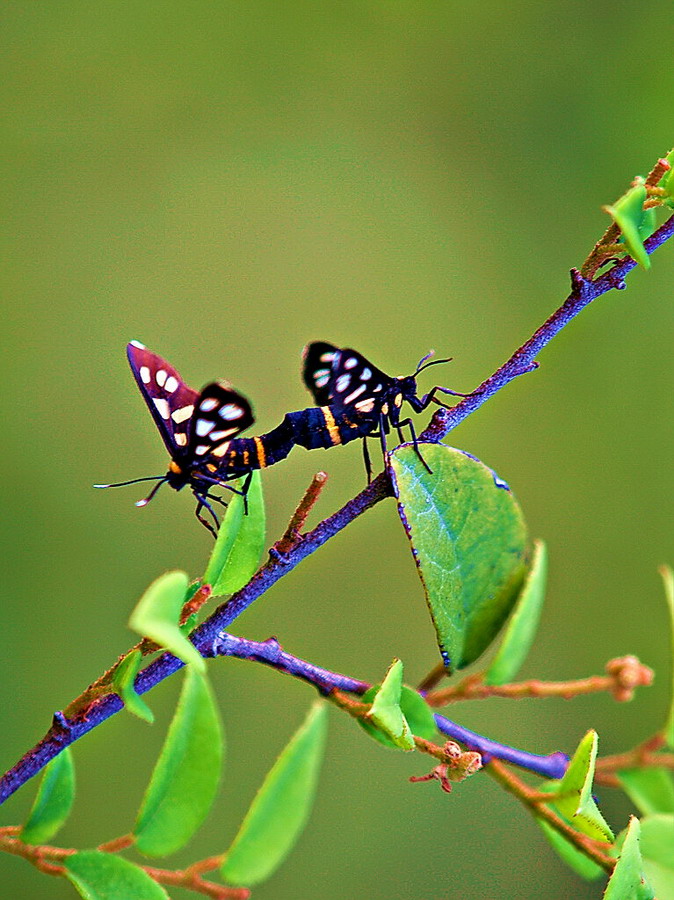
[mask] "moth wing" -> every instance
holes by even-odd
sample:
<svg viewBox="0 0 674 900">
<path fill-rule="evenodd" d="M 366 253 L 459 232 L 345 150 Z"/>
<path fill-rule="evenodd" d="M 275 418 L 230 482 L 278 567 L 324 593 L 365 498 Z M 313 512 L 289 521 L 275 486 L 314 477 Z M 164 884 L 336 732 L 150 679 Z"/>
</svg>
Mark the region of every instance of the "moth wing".
<svg viewBox="0 0 674 900">
<path fill-rule="evenodd" d="M 196 402 L 199 396 L 198 392 L 187 386 L 177 371 L 162 358 L 134 340 L 127 345 L 127 355 L 130 366 L 141 393 L 151 413 L 171 457 L 183 455 L 187 444 L 188 425 Z"/>
</svg>

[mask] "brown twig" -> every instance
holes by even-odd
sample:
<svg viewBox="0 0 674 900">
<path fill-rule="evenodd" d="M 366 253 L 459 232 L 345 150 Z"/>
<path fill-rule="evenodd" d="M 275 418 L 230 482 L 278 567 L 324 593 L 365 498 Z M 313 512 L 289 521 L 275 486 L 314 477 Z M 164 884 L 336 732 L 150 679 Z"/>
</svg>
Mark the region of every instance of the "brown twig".
<svg viewBox="0 0 674 900">
<path fill-rule="evenodd" d="M 500 761 L 493 759 L 484 767 L 486 771 L 506 790 L 527 806 L 536 817 L 544 821 L 609 874 L 613 871 L 617 861 L 605 852 L 610 846 L 609 842 L 598 841 L 577 831 L 559 816 L 547 805 L 553 797 L 532 790 Z"/>
<path fill-rule="evenodd" d="M 674 753 L 662 753 L 656 752 L 665 745 L 665 738 L 661 733 L 657 733 L 632 749 L 619 754 L 609 755 L 597 758 L 595 772 L 595 781 L 606 786 L 621 787 L 616 773 L 626 769 L 635 768 L 660 767 L 674 770 Z"/>
<path fill-rule="evenodd" d="M 590 677 L 571 681 L 551 682 L 535 680 L 499 685 L 484 684 L 482 672 L 468 677 L 456 685 L 428 693 L 426 699 L 430 706 L 439 707 L 457 701 L 498 697 L 514 699 L 559 697 L 569 699 L 579 695 L 607 691 L 613 694 L 614 699 L 620 703 L 632 699 L 636 687 L 651 685 L 653 680 L 653 671 L 642 663 L 634 656 L 627 656 L 609 661 L 606 665 L 607 675 Z"/>
<path fill-rule="evenodd" d="M 211 857 L 195 863 L 183 870 L 172 870 L 140 865 L 142 869 L 158 883 L 181 887 L 217 900 L 247 900 L 251 892 L 245 888 L 234 888 L 208 881 L 201 877 L 203 872 L 210 871 L 218 867 L 222 857 Z M 23 858 L 43 873 L 58 877 L 65 877 L 65 860 L 79 851 L 73 848 L 63 848 L 47 845 L 33 845 L 22 842 L 17 836 L 21 829 L 15 825 L 0 829 L 0 850 Z M 104 852 L 116 852 L 130 846 L 133 842 L 132 835 L 126 835 L 100 845 L 97 850 Z"/>
<path fill-rule="evenodd" d="M 421 693 L 428 693 L 449 674 L 446 667 L 443 662 L 440 662 L 427 674 L 417 686 L 417 690 Z"/>
<path fill-rule="evenodd" d="M 312 480 L 293 515 L 284 534 L 274 545 L 274 549 L 278 555 L 284 555 L 296 545 L 301 539 L 301 531 L 311 510 L 317 501 L 328 479 L 327 473 L 320 471 L 313 476 Z"/>
</svg>

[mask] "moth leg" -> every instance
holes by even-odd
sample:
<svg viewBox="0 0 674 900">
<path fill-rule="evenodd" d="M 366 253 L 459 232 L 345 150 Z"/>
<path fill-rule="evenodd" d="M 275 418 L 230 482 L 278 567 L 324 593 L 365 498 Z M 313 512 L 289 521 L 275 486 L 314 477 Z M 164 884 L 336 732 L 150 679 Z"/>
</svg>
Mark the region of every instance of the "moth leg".
<svg viewBox="0 0 674 900">
<path fill-rule="evenodd" d="M 197 498 L 197 506 L 195 512 L 195 514 L 200 523 L 210 531 L 214 538 L 217 538 L 217 528 L 219 528 L 219 521 L 213 509 L 206 499 L 204 495 L 195 495 Z M 201 515 L 202 508 L 206 508 L 211 514 L 216 525 L 216 529 L 214 529 L 208 520 Z"/>
<path fill-rule="evenodd" d="M 372 468 L 368 445 L 367 442 L 367 437 L 363 437 L 363 455 L 366 472 L 367 476 L 368 484 L 372 482 Z"/>
<path fill-rule="evenodd" d="M 402 426 L 409 426 L 411 437 L 415 452 L 419 459 L 430 474 L 434 474 L 424 459 L 419 449 L 417 437 L 413 422 L 410 418 L 404 420 L 397 423 L 397 428 L 401 441 L 404 440 L 402 432 Z"/>
<path fill-rule="evenodd" d="M 244 507 L 244 515 L 248 516 L 248 502 L 247 497 L 250 486 L 252 481 L 253 471 L 254 470 L 250 470 L 245 477 L 245 479 L 242 486 L 241 491 L 236 491 L 243 497 Z"/>
<path fill-rule="evenodd" d="M 435 396 L 436 392 L 439 392 L 448 395 L 465 398 L 470 397 L 473 393 L 463 393 L 459 392 L 439 386 L 435 386 L 425 395 L 419 399 L 419 405 L 416 411 L 419 412 L 424 410 L 433 402 L 444 408 L 450 408 Z"/>
</svg>

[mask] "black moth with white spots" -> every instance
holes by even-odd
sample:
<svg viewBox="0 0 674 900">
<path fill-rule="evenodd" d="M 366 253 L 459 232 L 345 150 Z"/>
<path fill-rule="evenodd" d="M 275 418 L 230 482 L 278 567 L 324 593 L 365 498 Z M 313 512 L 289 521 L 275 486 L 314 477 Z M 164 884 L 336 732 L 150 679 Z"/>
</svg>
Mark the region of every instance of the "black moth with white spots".
<svg viewBox="0 0 674 900">
<path fill-rule="evenodd" d="M 400 440 L 404 440 L 402 428 L 408 426 L 415 449 L 418 445 L 413 422 L 409 417 L 401 419 L 401 409 L 404 402 L 408 403 L 415 412 L 422 412 L 433 402 L 441 406 L 446 406 L 436 396 L 437 392 L 457 396 L 465 395 L 437 385 L 423 396 L 419 397 L 416 381 L 418 374 L 429 366 L 450 361 L 446 358 L 427 362 L 431 353 L 421 359 L 413 375 L 392 377 L 377 368 L 358 352 L 349 348 L 339 348 L 326 342 L 316 342 L 308 344 L 303 353 L 303 379 L 318 405 L 328 405 L 338 417 L 352 410 L 362 417 L 371 417 L 374 429 L 369 436 L 379 436 L 384 454 L 386 453 L 386 436 L 392 428 L 397 430 Z M 364 453 L 368 478 L 372 477 L 366 438 L 364 438 Z"/>
<path fill-rule="evenodd" d="M 253 424 L 254 419 L 251 407 L 247 400 L 224 382 L 209 383 L 200 393 L 186 385 L 176 370 L 162 358 L 134 340 L 127 345 L 128 360 L 143 397 L 154 419 L 171 458 L 167 475 L 145 480 L 158 480 L 157 484 L 147 498 L 138 502 L 138 506 L 145 506 L 164 482 L 178 491 L 189 484 L 197 500 L 196 516 L 214 534 L 214 529 L 200 514 L 204 507 L 210 512 L 217 527 L 218 521 L 209 501 L 224 502 L 209 492 L 216 486 L 229 487 L 224 483 L 243 474 L 250 474 L 250 469 L 243 473 L 235 466 L 229 470 L 222 464 L 231 439 Z"/>
</svg>

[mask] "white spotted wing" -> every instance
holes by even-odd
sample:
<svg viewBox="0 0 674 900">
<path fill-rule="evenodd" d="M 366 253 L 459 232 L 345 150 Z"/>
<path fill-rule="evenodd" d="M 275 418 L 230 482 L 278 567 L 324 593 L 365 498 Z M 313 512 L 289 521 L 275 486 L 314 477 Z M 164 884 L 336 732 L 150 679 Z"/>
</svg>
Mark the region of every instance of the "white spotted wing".
<svg viewBox="0 0 674 900">
<path fill-rule="evenodd" d="M 161 357 L 134 341 L 127 345 L 127 356 L 136 381 L 172 458 L 184 460 L 192 458 L 197 461 L 208 456 L 214 446 L 223 441 L 222 433 L 227 432 L 230 437 L 252 424 L 254 420 L 248 401 L 224 383 L 211 383 L 200 393 L 186 385 L 176 370 Z M 207 448 L 199 453 L 202 447 Z"/>
<path fill-rule="evenodd" d="M 340 349 L 324 342 L 315 342 L 306 348 L 304 354 L 304 380 L 319 405 L 330 405 L 338 414 L 353 407 L 362 412 L 371 412 L 378 408 L 392 382 L 391 378 L 373 365 L 357 351 L 349 348 Z"/>
</svg>

